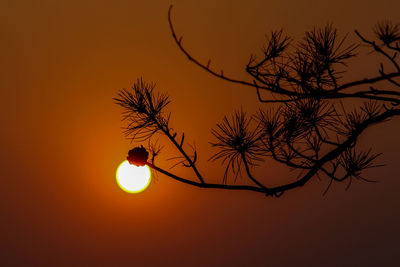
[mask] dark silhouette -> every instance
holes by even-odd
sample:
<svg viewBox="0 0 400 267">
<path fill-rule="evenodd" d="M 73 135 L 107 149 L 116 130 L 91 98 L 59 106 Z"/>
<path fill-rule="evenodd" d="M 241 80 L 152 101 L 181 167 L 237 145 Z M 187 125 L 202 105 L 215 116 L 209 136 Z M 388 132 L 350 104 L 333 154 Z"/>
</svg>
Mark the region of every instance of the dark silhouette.
<svg viewBox="0 0 400 267">
<path fill-rule="evenodd" d="M 204 188 L 214 188 L 236 190 L 248 190 L 278 197 L 288 190 L 303 186 L 314 176 L 324 176 L 331 180 L 325 194 L 333 181 L 340 182 L 347 181 L 349 187 L 353 179 L 374 182 L 362 176 L 362 172 L 367 169 L 380 166 L 374 162 L 380 154 L 372 153 L 371 149 L 367 151 L 358 151 L 357 140 L 370 126 L 387 121 L 391 118 L 400 114 L 400 80 L 400 70 L 398 56 L 400 52 L 400 26 L 389 21 L 380 22 L 373 29 L 376 39 L 370 41 L 357 31 L 354 31 L 363 46 L 382 56 L 385 62 L 380 64 L 377 76 L 342 83 L 343 74 L 347 72 L 347 62 L 357 56 L 356 51 L 360 45 L 356 44 L 345 45 L 347 36 L 340 38 L 336 29 L 330 24 L 320 29 L 316 28 L 305 33 L 303 39 L 296 43 L 281 30 L 272 32 L 263 50 L 263 56 L 259 59 L 252 55 L 245 69 L 251 77 L 251 81 L 239 80 L 226 76 L 223 71 L 217 72 L 210 67 L 211 62 L 204 64 L 193 57 L 182 45 L 182 37 L 177 37 L 171 18 L 172 5 L 168 14 L 168 19 L 172 36 L 180 50 L 194 63 L 212 75 L 229 82 L 241 84 L 254 89 L 261 103 L 278 103 L 279 107 L 261 111 L 250 117 L 242 110 L 237 111 L 230 117 L 226 117 L 211 131 L 216 140 L 212 145 L 220 150 L 210 160 L 221 160 L 226 167 L 224 176 L 221 184 L 208 184 L 196 167 L 197 153 L 195 147 L 191 146 L 193 153 L 189 155 L 184 139 L 184 133 L 179 135 L 169 127 L 170 115 L 164 111 L 169 101 L 168 95 L 154 92 L 155 86 L 139 79 L 131 90 L 121 90 L 115 102 L 124 108 L 124 118 L 128 123 L 125 134 L 134 141 L 144 141 L 159 133 L 167 137 L 180 153 L 177 164 L 192 169 L 198 181 L 179 177 L 156 166 L 153 160 L 162 148 L 149 141 L 149 150 L 152 156 L 151 162 L 139 160 L 153 169 L 181 182 Z M 269 156 L 279 163 L 298 171 L 298 176 L 291 182 L 274 187 L 270 187 L 251 174 L 251 167 Z M 228 184 L 228 178 L 231 172 L 235 178 L 242 173 L 242 168 L 253 185 L 238 185 Z M 365 100 L 360 106 L 349 109 L 348 101 L 354 99 Z"/>
<path fill-rule="evenodd" d="M 143 146 L 139 147 L 136 147 L 132 149 L 128 152 L 128 156 L 127 159 L 130 164 L 133 164 L 137 166 L 142 166 L 146 165 L 148 158 L 149 153 L 147 151 Z"/>
</svg>

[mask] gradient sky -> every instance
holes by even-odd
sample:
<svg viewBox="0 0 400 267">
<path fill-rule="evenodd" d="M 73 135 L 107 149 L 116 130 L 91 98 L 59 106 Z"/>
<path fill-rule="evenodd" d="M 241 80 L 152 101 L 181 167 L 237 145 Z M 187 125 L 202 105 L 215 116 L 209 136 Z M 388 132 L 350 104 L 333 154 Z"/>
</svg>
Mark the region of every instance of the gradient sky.
<svg viewBox="0 0 400 267">
<path fill-rule="evenodd" d="M 372 144 L 376 152 L 384 152 L 383 159 L 388 166 L 368 172 L 368 177 L 379 179 L 382 183 L 375 184 L 355 182 L 347 192 L 344 184 L 334 184 L 327 196 L 321 196 L 328 181 L 314 179 L 303 188 L 289 192 L 279 199 L 265 198 L 261 194 L 200 189 L 181 184 L 161 175 L 142 194 L 132 195 L 120 190 L 115 181 L 116 168 L 133 146 L 122 134 L 121 109 L 111 101 L 119 89 L 131 86 L 138 77 L 155 82 L 161 91 L 168 91 L 171 97 L 172 126 L 178 131 L 185 131 L 186 141 L 196 141 L 200 158 L 199 165 L 206 179 L 217 181 L 222 174 L 220 164 L 206 162 L 213 152 L 208 143 L 213 140 L 209 130 L 225 115 L 242 106 L 252 113 L 258 106 L 254 90 L 230 84 L 212 77 L 189 62 L 178 50 L 170 35 L 167 19 L 168 6 L 172 1 L 103 0 L 89 1 L 14 0 L 2 3 L 0 11 L 0 79 L 1 95 L 0 213 L 0 264 L 59 265 L 124 265 L 219 266 L 223 265 L 332 266 L 396 265 L 400 251 L 399 141 L 400 123 L 398 119 L 370 129 L 360 140 L 361 145 Z M 331 22 L 343 33 L 358 29 L 368 35 L 375 21 L 386 19 L 400 21 L 400 2 L 395 0 L 367 1 L 306 1 L 298 0 L 272 1 L 250 0 L 246 1 L 176 0 L 173 13 L 176 31 L 184 36 L 183 45 L 205 62 L 211 57 L 214 66 L 235 77 L 246 79 L 244 68 L 251 53 L 259 52 L 266 34 L 272 30 L 283 28 L 294 37 L 300 38 L 305 30 Z M 378 61 L 364 58 L 368 51 L 360 50 L 361 59 L 354 62 L 348 77 L 361 78 L 368 74 L 376 73 Z M 285 181 L 292 176 L 285 169 L 268 162 L 254 172 L 275 181 Z M 175 152 L 167 147 L 162 156 L 166 158 Z M 190 171 L 176 169 L 177 174 L 189 176 Z"/>
</svg>

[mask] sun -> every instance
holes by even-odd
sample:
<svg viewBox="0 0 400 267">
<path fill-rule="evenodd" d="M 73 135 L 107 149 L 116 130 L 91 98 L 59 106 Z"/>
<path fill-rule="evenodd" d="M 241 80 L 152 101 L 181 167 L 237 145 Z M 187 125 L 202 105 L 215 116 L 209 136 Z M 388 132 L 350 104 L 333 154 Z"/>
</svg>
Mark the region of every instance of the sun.
<svg viewBox="0 0 400 267">
<path fill-rule="evenodd" d="M 145 166 L 136 166 L 131 164 L 127 161 L 122 162 L 117 169 L 116 175 L 116 179 L 118 184 L 120 188 L 129 193 L 137 193 L 141 192 L 147 188 L 150 183 L 151 179 L 151 174 L 150 169 L 147 165 Z"/>
</svg>

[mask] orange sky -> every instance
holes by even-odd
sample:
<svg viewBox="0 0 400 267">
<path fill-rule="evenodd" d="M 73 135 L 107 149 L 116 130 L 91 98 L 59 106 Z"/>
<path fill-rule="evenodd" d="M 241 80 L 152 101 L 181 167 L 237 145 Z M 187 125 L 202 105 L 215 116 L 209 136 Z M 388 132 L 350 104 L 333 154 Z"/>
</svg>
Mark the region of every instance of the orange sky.
<svg viewBox="0 0 400 267">
<path fill-rule="evenodd" d="M 3 3 L 0 12 L 0 39 L 1 132 L 0 227 L 1 249 L 0 264 L 59 265 L 126 265 L 133 264 L 182 266 L 186 265 L 262 265 L 268 263 L 281 266 L 295 264 L 301 266 L 320 265 L 391 265 L 400 251 L 399 240 L 400 206 L 398 168 L 400 163 L 398 135 L 400 131 L 400 120 L 395 120 L 372 129 L 360 140 L 364 144 L 372 144 L 378 152 L 384 152 L 383 158 L 389 166 L 370 171 L 368 177 L 381 179 L 380 184 L 354 183 L 349 191 L 344 191 L 345 185 L 335 184 L 326 196 L 321 196 L 328 182 L 315 179 L 305 187 L 286 194 L 279 200 L 248 192 L 227 192 L 194 188 L 171 180 L 161 175 L 142 194 L 130 195 L 119 189 L 114 178 L 115 169 L 134 145 L 122 136 L 121 109 L 111 101 L 119 89 L 130 87 L 140 75 L 146 80 L 156 82 L 161 91 L 168 91 L 171 97 L 172 127 L 179 131 L 185 131 L 186 141 L 196 141 L 200 158 L 199 166 L 206 179 L 218 180 L 222 173 L 220 165 L 206 162 L 212 152 L 208 143 L 213 139 L 209 131 L 224 115 L 241 106 L 252 112 L 258 107 L 254 91 L 218 80 L 193 65 L 179 52 L 170 35 L 167 20 L 169 1 L 104 0 L 90 1 L 31 1 L 16 0 Z M 266 33 L 283 27 L 293 37 L 300 37 L 305 30 L 331 22 L 343 33 L 358 29 L 366 34 L 376 21 L 384 19 L 400 20 L 400 3 L 394 0 L 370 1 L 270 1 L 252 0 L 246 1 L 176 0 L 173 14 L 177 32 L 184 35 L 184 46 L 205 62 L 211 57 L 214 66 L 235 77 L 246 78 L 244 68 L 250 54 L 259 52 Z M 377 63 L 361 59 L 353 63 L 349 77 L 375 73 Z M 284 169 L 268 162 L 266 166 L 256 170 L 255 174 L 284 180 L 290 176 Z M 190 176 L 190 171 L 175 169 L 181 175 Z M 164 158 L 174 151 L 166 149 Z"/>
</svg>

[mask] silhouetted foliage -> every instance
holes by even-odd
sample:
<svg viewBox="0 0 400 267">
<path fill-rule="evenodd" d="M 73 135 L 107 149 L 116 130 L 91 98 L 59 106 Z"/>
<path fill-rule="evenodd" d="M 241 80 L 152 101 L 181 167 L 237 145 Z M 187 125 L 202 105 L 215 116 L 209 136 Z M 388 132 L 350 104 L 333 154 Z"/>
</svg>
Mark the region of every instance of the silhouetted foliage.
<svg viewBox="0 0 400 267">
<path fill-rule="evenodd" d="M 213 136 L 217 138 L 217 142 L 210 144 L 214 147 L 216 147 L 220 150 L 210 158 L 213 160 L 222 159 L 222 163 L 227 165 L 224 176 L 223 182 L 226 182 L 228 173 L 230 167 L 235 175 L 235 179 L 240 172 L 242 162 L 246 162 L 252 167 L 256 161 L 262 161 L 262 158 L 266 153 L 261 144 L 263 131 L 262 127 L 251 127 L 250 123 L 253 119 L 249 119 L 244 111 L 240 110 L 235 112 L 230 121 L 227 117 L 224 117 L 223 122 L 217 124 L 217 129 L 212 131 Z"/>
<path fill-rule="evenodd" d="M 182 37 L 178 38 L 172 22 L 171 7 L 168 16 L 172 36 L 180 50 L 192 62 L 214 76 L 232 83 L 254 88 L 260 102 L 265 103 L 267 109 L 250 116 L 243 110 L 235 111 L 232 116 L 226 116 L 211 132 L 215 139 L 210 145 L 219 150 L 210 160 L 220 160 L 225 167 L 225 173 L 221 184 L 211 184 L 206 182 L 196 167 L 197 153 L 195 146 L 191 146 L 192 154 L 187 153 L 184 132 L 179 137 L 169 126 L 170 114 L 165 112 L 169 99 L 167 94 L 154 93 L 155 86 L 139 79 L 131 89 L 121 91 L 115 101 L 124 108 L 123 119 L 127 121 L 125 134 L 134 141 L 138 142 L 149 139 L 157 133 L 165 135 L 178 150 L 180 155 L 171 159 L 178 160 L 172 167 L 179 165 L 192 169 L 198 181 L 179 177 L 155 165 L 154 160 L 162 148 L 151 142 L 149 148 L 152 158 L 151 162 L 147 162 L 147 158 L 141 162 L 162 173 L 181 182 L 204 188 L 247 190 L 263 193 L 268 196 L 279 196 L 288 190 L 302 186 L 315 176 L 327 177 L 330 181 L 326 193 L 333 181 L 340 182 L 347 181 L 349 187 L 353 179 L 372 181 L 362 176 L 362 172 L 367 169 L 380 166 L 374 162 L 380 154 L 372 153 L 371 149 L 361 152 L 357 147 L 357 140 L 370 126 L 380 123 L 400 114 L 400 80 L 400 70 L 398 56 L 400 52 L 400 26 L 389 21 L 378 22 L 373 29 L 376 39 L 371 41 L 355 30 L 355 33 L 362 45 L 382 56 L 385 62 L 380 64 L 377 75 L 344 83 L 342 78 L 347 71 L 347 62 L 357 56 L 356 50 L 360 49 L 360 44 L 354 43 L 347 44 L 347 35 L 341 37 L 331 23 L 322 28 L 316 28 L 306 32 L 302 40 L 295 42 L 281 30 L 272 32 L 263 49 L 263 56 L 259 59 L 252 55 L 245 69 L 252 81 L 234 79 L 212 69 L 210 60 L 205 65 L 193 57 L 182 45 Z M 292 182 L 273 187 L 265 185 L 265 179 L 258 180 L 251 174 L 251 169 L 266 157 L 270 157 L 278 163 L 299 172 Z M 230 172 L 234 179 L 244 171 L 253 185 L 242 185 L 228 184 Z M 348 110 L 345 99 L 360 99 L 365 101 L 362 105 Z M 269 108 L 267 103 L 278 103 L 279 107 Z"/>
</svg>

